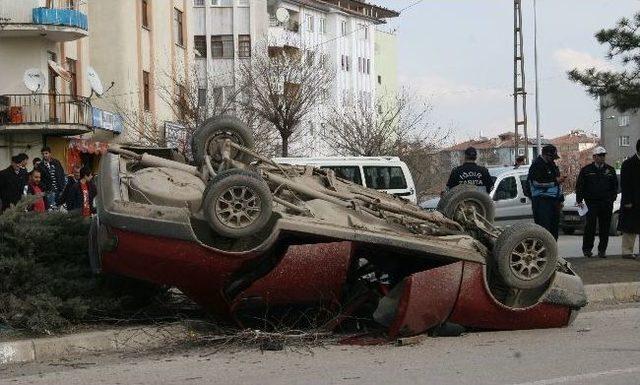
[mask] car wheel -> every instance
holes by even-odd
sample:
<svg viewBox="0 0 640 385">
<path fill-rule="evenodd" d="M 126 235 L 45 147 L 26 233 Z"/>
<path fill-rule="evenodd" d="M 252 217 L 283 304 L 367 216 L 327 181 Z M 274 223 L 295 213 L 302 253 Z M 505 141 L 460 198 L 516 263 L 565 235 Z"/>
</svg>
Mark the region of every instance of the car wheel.
<svg viewBox="0 0 640 385">
<path fill-rule="evenodd" d="M 250 149 L 254 149 L 254 139 L 251 131 L 245 124 L 235 117 L 229 116 L 219 116 L 208 120 L 201 126 L 196 131 L 193 136 L 192 143 L 192 152 L 194 160 L 197 166 L 202 166 L 206 155 L 211 156 L 212 160 L 215 164 L 219 164 L 222 160 L 219 148 L 219 140 L 230 139 L 235 143 Z M 243 162 L 247 162 L 252 159 L 248 154 L 232 149 L 231 152 L 231 158 L 237 161 Z"/>
<path fill-rule="evenodd" d="M 252 235 L 264 228 L 271 218 L 273 202 L 271 193 L 267 184 L 260 176 L 252 172 L 233 169 L 218 174 L 210 183 L 204 193 L 203 203 L 204 213 L 212 230 L 223 237 L 232 238 L 240 238 Z"/>
<path fill-rule="evenodd" d="M 574 234 L 576 230 L 572 228 L 563 228 L 562 230 L 563 234 L 568 235 L 572 235 Z"/>
<path fill-rule="evenodd" d="M 609 234 L 612 236 L 617 236 L 621 234 L 618 230 L 619 217 L 619 213 L 615 212 L 617 213 L 613 213 L 610 226 Z"/>
<path fill-rule="evenodd" d="M 456 220 L 459 212 L 466 208 L 474 208 L 478 214 L 482 216 L 493 224 L 495 217 L 495 206 L 490 196 L 487 194 L 478 190 L 475 186 L 467 185 L 459 185 L 446 192 L 438 204 L 437 210 L 450 219 Z"/>
<path fill-rule="evenodd" d="M 552 235 L 546 230 L 540 226 L 528 223 L 512 225 L 501 233 L 496 242 L 493 253 L 498 269 L 505 283 L 510 287 L 518 289 L 532 289 L 537 288 L 545 284 L 555 272 L 558 259 L 557 244 Z"/>
</svg>

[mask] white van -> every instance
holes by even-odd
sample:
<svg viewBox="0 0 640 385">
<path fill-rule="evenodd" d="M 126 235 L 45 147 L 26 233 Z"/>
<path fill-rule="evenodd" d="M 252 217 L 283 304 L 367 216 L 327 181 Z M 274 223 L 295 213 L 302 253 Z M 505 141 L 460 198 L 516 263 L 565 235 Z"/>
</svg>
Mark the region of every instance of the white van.
<svg viewBox="0 0 640 385">
<path fill-rule="evenodd" d="M 417 198 L 413 178 L 406 164 L 397 157 L 320 157 L 318 158 L 273 158 L 275 162 L 282 164 L 297 165 L 304 165 L 333 170 L 337 176 L 361 185 L 401 197 L 417 204 Z"/>
</svg>

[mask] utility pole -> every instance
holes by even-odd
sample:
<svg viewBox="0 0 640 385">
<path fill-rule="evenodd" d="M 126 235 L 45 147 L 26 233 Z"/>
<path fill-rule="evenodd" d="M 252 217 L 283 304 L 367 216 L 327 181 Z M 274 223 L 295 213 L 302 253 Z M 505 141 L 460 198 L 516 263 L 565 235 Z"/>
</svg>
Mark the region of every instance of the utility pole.
<svg viewBox="0 0 640 385">
<path fill-rule="evenodd" d="M 526 83 L 525 75 L 524 44 L 523 33 L 522 0 L 514 0 L 514 96 L 515 139 L 515 157 L 517 157 L 520 147 L 520 129 L 521 127 L 524 139 L 524 154 L 526 158 L 526 162 L 529 163 L 527 120 L 527 95 L 525 87 Z"/>
</svg>

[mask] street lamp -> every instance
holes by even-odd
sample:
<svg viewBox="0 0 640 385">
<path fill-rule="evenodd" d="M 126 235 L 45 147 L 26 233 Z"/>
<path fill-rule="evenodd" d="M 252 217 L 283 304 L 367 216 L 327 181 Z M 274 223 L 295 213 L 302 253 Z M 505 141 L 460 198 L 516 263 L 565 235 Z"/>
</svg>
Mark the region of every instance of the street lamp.
<svg viewBox="0 0 640 385">
<path fill-rule="evenodd" d="M 537 32 L 537 0 L 533 0 L 534 14 L 534 56 L 535 78 L 535 99 L 536 121 L 536 145 L 538 154 L 541 154 L 541 146 L 540 123 L 540 116 L 539 93 L 539 82 L 538 59 Z"/>
</svg>

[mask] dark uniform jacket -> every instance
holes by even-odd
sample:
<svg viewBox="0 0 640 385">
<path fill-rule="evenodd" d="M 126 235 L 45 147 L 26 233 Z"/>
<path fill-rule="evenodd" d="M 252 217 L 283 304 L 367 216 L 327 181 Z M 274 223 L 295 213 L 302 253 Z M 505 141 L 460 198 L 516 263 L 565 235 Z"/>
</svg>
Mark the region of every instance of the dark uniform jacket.
<svg viewBox="0 0 640 385">
<path fill-rule="evenodd" d="M 460 166 L 453 169 L 446 186 L 450 189 L 461 184 L 472 185 L 478 187 L 485 187 L 487 192 L 490 193 L 493 186 L 493 181 L 487 168 L 478 165 L 472 162 L 467 162 Z"/>
<path fill-rule="evenodd" d="M 81 210 L 84 204 L 84 200 L 80 181 L 71 187 L 67 199 L 67 211 L 77 210 Z M 97 189 L 96 185 L 92 182 L 88 182 L 89 202 L 89 206 L 91 210 L 91 213 L 96 213 L 96 209 L 93 203 L 95 198 L 97 194 Z"/>
<path fill-rule="evenodd" d="M 564 197 L 561 186 L 557 183 L 557 179 L 560 175 L 559 167 L 553 162 L 547 162 L 539 155 L 533 162 L 529 169 L 528 177 L 528 181 L 530 185 L 530 191 L 532 198 L 541 198 L 554 199 L 563 201 Z"/>
<path fill-rule="evenodd" d="M 640 234 L 640 158 L 636 155 L 623 162 L 621 170 L 621 189 L 622 195 L 619 222 L 619 230 L 626 233 L 633 233 Z M 624 208 L 631 203 L 632 208 Z"/>
<path fill-rule="evenodd" d="M 6 169 L 0 171 L 0 191 L 1 211 L 3 211 L 10 207 L 10 205 L 18 203 L 24 193 L 24 189 L 28 182 L 28 174 L 25 169 L 20 169 L 18 173 L 16 173 L 11 165 Z"/>
<path fill-rule="evenodd" d="M 51 167 L 55 168 L 56 187 L 55 191 L 54 191 L 53 186 L 53 180 L 46 165 L 44 160 L 39 163 L 37 167 L 41 174 L 42 180 L 42 184 L 44 192 L 61 192 L 64 190 L 66 180 L 66 176 L 63 168 L 60 162 L 56 159 L 52 159 L 50 163 Z"/>
<path fill-rule="evenodd" d="M 589 201 L 613 202 L 617 199 L 618 189 L 618 182 L 615 169 L 609 165 L 605 164 L 601 167 L 597 167 L 595 163 L 591 163 L 581 169 L 576 182 L 576 202 L 581 204 L 584 200 Z"/>
</svg>

